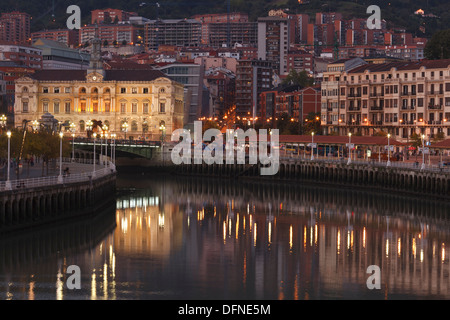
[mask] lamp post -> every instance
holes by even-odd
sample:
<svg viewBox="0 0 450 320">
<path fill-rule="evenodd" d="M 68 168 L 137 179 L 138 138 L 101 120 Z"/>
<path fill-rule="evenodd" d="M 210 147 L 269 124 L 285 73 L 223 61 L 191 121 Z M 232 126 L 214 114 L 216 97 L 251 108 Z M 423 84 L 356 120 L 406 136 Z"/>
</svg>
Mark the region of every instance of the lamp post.
<svg viewBox="0 0 450 320">
<path fill-rule="evenodd" d="M 95 177 L 96 173 L 95 174 L 96 168 L 96 139 L 97 133 L 93 133 L 93 144 L 94 148 L 93 159 L 93 175 L 91 176 Z"/>
<path fill-rule="evenodd" d="M 102 164 L 103 160 L 103 132 L 101 132 L 100 135 L 100 142 L 101 146 L 100 150 L 101 150 L 99 159 L 100 163 L 100 165 Z"/>
<path fill-rule="evenodd" d="M 90 134 L 89 136 L 89 132 L 91 132 L 93 128 L 93 122 L 90 120 L 89 119 L 86 123 L 86 124 L 87 137 L 89 138 Z"/>
<path fill-rule="evenodd" d="M 314 160 L 313 149 L 314 151 L 314 132 L 311 132 L 311 140 L 312 138 L 311 147 L 311 161 Z"/>
<path fill-rule="evenodd" d="M 161 124 L 159 130 L 160 128 L 161 134 L 161 152 L 162 160 L 164 163 L 164 147 L 165 133 L 165 129 L 166 129 L 164 124 Z"/>
<path fill-rule="evenodd" d="M 424 170 L 425 168 L 425 134 L 423 134 L 421 135 L 422 139 L 422 161 L 421 170 Z"/>
<path fill-rule="evenodd" d="M 115 166 L 115 143 L 116 135 L 114 132 L 113 134 L 111 134 L 112 141 L 111 154 L 112 162 Z"/>
<path fill-rule="evenodd" d="M 351 139 L 352 133 L 350 132 L 348 133 L 349 139 L 348 147 L 349 153 L 347 165 L 351 164 Z"/>
<path fill-rule="evenodd" d="M 62 170 L 62 145 L 63 135 L 64 135 L 62 131 L 61 130 L 59 134 L 60 138 L 60 161 L 59 170 L 58 183 L 62 184 L 63 183 Z"/>
<path fill-rule="evenodd" d="M 7 171 L 7 179 L 5 185 L 5 187 L 7 190 L 11 190 L 10 173 L 10 145 L 11 131 L 7 131 L 8 143 L 8 154 Z"/>
<path fill-rule="evenodd" d="M 32 121 L 32 127 L 33 131 L 38 131 L 40 125 L 38 121 L 37 120 L 33 120 L 35 121 Z"/>
<path fill-rule="evenodd" d="M 7 120 L 7 118 L 3 113 L 0 117 L 0 123 L 2 133 L 1 131 L 2 134 L 3 132 L 3 131 L 6 126 Z"/>
<path fill-rule="evenodd" d="M 71 161 L 74 162 L 74 143 L 75 133 L 75 129 L 76 125 L 72 122 L 70 125 L 70 129 L 72 137 L 72 157 Z"/>
<path fill-rule="evenodd" d="M 387 133 L 388 143 L 388 157 L 387 166 L 390 166 L 391 165 L 390 158 L 390 136 L 392 135 L 388 134 Z"/>
<path fill-rule="evenodd" d="M 122 125 L 122 129 L 125 134 L 125 141 L 126 139 L 126 135 L 128 128 L 128 123 L 125 121 Z"/>
<path fill-rule="evenodd" d="M 108 126 L 103 124 L 102 129 L 104 133 L 105 139 L 105 155 L 107 158 L 108 154 L 108 149 L 107 151 L 108 145 L 108 134 L 107 130 L 108 132 Z M 106 167 L 108 163 L 107 161 L 106 161 L 105 162 Z"/>
</svg>

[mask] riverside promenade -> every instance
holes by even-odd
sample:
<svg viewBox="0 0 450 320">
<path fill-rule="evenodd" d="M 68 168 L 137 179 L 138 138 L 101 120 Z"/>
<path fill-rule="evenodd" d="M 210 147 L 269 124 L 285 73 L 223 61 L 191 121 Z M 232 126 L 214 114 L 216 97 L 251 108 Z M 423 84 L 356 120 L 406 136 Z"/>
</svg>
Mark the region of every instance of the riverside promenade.
<svg viewBox="0 0 450 320">
<path fill-rule="evenodd" d="M 115 191 L 116 168 L 112 162 L 96 163 L 95 170 L 93 163 L 81 163 L 76 160 L 66 159 L 62 162 L 61 171 L 58 163 L 55 165 L 49 164 L 49 171 L 45 166 L 43 177 L 42 163 L 31 166 L 25 165 L 19 174 L 19 179 L 14 179 L 18 176 L 13 167 L 10 171 L 10 177 L 9 184 L 6 180 L 0 181 L 0 232 L 35 226 L 47 222 L 66 219 L 85 214 L 93 214 L 109 204 Z"/>
</svg>

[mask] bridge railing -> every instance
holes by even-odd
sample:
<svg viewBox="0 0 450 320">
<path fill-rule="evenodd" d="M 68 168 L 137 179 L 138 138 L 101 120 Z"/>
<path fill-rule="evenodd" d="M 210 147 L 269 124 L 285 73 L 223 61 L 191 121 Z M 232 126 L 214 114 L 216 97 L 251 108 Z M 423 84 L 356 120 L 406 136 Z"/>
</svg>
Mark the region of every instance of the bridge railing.
<svg viewBox="0 0 450 320">
<path fill-rule="evenodd" d="M 4 181 L 0 181 L 0 192 L 9 190 L 13 190 L 33 188 L 57 185 L 61 183 L 58 176 L 51 176 L 47 177 L 43 177 L 24 179 Z M 66 174 L 62 175 L 62 184 L 67 184 L 85 182 L 89 182 L 93 179 L 100 178 L 108 175 L 116 171 L 116 167 L 113 163 L 109 162 L 107 166 L 103 168 L 93 171 L 71 174 Z"/>
</svg>

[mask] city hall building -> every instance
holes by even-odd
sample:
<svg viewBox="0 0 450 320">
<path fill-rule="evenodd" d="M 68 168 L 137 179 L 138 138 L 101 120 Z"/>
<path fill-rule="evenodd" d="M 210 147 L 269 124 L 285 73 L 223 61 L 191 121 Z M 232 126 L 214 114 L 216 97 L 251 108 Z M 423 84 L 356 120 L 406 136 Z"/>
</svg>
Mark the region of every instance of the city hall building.
<svg viewBox="0 0 450 320">
<path fill-rule="evenodd" d="M 49 113 L 61 124 L 65 124 L 61 130 L 69 130 L 68 124 L 75 124 L 75 136 L 87 136 L 87 121 L 108 126 L 110 133 L 116 133 L 118 138 L 126 138 L 159 140 L 163 134 L 169 137 L 173 130 L 184 127 L 184 89 L 183 85 L 168 78 L 163 72 L 156 70 L 104 70 L 100 54 L 100 40 L 94 39 L 89 70 L 42 70 L 16 80 L 14 114 L 15 127 L 22 127 L 27 124 L 31 125 L 32 121 L 41 119 L 42 115 Z M 100 131 L 97 127 L 92 131 Z"/>
</svg>

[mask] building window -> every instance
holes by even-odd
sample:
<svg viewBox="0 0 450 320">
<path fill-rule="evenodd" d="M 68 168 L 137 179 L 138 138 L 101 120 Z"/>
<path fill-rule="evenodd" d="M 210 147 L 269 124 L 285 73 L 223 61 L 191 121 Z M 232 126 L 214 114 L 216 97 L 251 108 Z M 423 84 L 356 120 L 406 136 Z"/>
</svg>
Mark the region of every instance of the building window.
<svg viewBox="0 0 450 320">
<path fill-rule="evenodd" d="M 137 94 L 138 93 L 138 89 L 134 87 L 132 89 L 132 94 Z"/>
<path fill-rule="evenodd" d="M 165 113 L 165 103 L 160 103 L 159 113 L 160 112 L 161 113 Z"/>
<path fill-rule="evenodd" d="M 80 111 L 81 113 L 85 113 L 86 111 L 86 101 L 81 101 L 80 104 Z"/>
<path fill-rule="evenodd" d="M 49 92 L 48 87 L 43 87 L 43 93 L 48 93 Z"/>
<path fill-rule="evenodd" d="M 55 87 L 54 89 L 54 93 L 60 93 L 60 88 L 59 87 Z"/>
<path fill-rule="evenodd" d="M 125 94 L 126 92 L 126 88 L 121 88 L 120 91 L 121 89 L 121 94 Z"/>
<path fill-rule="evenodd" d="M 59 113 L 59 102 L 54 102 L 54 113 L 57 114 Z"/>
<path fill-rule="evenodd" d="M 149 89 L 147 88 L 143 88 L 143 92 L 144 94 L 148 94 L 149 93 Z"/>
<path fill-rule="evenodd" d="M 43 102 L 43 111 L 44 113 L 48 112 L 48 102 Z"/>
<path fill-rule="evenodd" d="M 136 132 L 138 130 L 138 126 L 136 121 L 132 121 L 131 126 L 131 131 Z"/>
<path fill-rule="evenodd" d="M 105 112 L 108 113 L 110 112 L 110 102 L 108 101 L 109 102 L 105 102 Z"/>
<path fill-rule="evenodd" d="M 28 112 L 28 102 L 23 102 L 22 107 L 22 111 L 24 112 Z"/>
<path fill-rule="evenodd" d="M 122 113 L 126 113 L 126 103 L 121 103 L 120 106 L 120 112 Z"/>
<path fill-rule="evenodd" d="M 149 112 L 149 104 L 147 103 L 143 103 L 143 112 L 144 114 L 148 114 Z"/>
<path fill-rule="evenodd" d="M 71 92 L 71 88 L 69 87 L 65 87 L 65 93 L 70 93 Z"/>
<path fill-rule="evenodd" d="M 132 103 L 132 113 L 137 113 L 137 108 L 138 110 L 137 104 L 138 103 Z"/>
<path fill-rule="evenodd" d="M 71 106 L 70 102 L 66 102 L 65 105 L 65 113 L 68 114 L 69 114 L 71 110 Z"/>
</svg>

